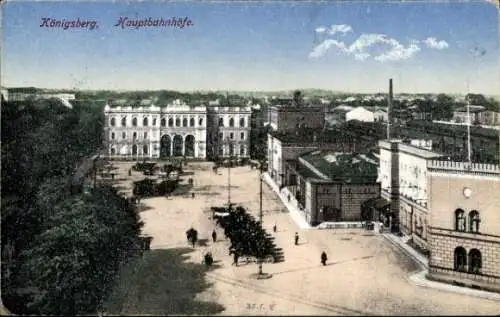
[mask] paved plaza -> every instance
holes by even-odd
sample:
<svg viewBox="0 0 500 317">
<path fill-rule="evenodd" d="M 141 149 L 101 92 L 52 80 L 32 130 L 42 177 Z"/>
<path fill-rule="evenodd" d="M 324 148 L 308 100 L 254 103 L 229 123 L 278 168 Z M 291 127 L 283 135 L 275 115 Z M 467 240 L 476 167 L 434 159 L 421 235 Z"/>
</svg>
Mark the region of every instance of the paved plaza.
<svg viewBox="0 0 500 317">
<path fill-rule="evenodd" d="M 258 280 L 251 276 L 259 270 L 257 264 L 251 263 L 234 266 L 228 253 L 229 241 L 224 239 L 222 228 L 216 227 L 211 219 L 210 206 L 220 206 L 228 202 L 228 168 L 220 168 L 217 174 L 212 172 L 212 163 L 191 163 L 184 168 L 187 173 L 181 184 L 187 184 L 187 178 L 193 178 L 195 198 L 185 195 L 151 198 L 142 200 L 141 218 L 144 223 L 143 234 L 153 236 L 150 253 L 183 250 L 176 260 L 181 265 L 201 265 L 203 255 L 209 250 L 215 258 L 215 268 L 203 273 L 208 283 L 204 289 L 190 295 L 185 283 L 193 281 L 186 270 L 172 275 L 171 282 L 179 287 L 167 291 L 158 284 L 170 282 L 167 278 L 164 282 L 155 270 L 162 267 L 162 263 L 155 265 L 141 264 L 144 278 L 138 279 L 141 267 L 135 268 L 118 283 L 124 298 L 118 299 L 123 303 L 110 306 L 109 313 L 130 314 L 183 314 L 182 305 L 173 301 L 185 303 L 191 295 L 198 302 L 216 303 L 221 308 L 216 312 L 225 315 L 427 315 L 431 314 L 464 315 L 481 314 L 496 315 L 500 313 L 500 302 L 416 286 L 409 282 L 408 277 L 420 270 L 418 266 L 381 236 L 362 230 L 319 230 L 313 229 L 301 230 L 291 218 L 275 193 L 264 182 L 263 191 L 264 228 L 275 236 L 275 244 L 284 250 L 285 261 L 277 264 L 264 263 L 264 272 L 272 274 L 270 279 Z M 231 188 L 230 201 L 243 206 L 258 218 L 259 206 L 259 171 L 244 166 L 230 169 Z M 143 179 L 142 173 L 134 172 L 131 178 L 126 173 L 133 163 L 114 163 L 119 167 L 116 187 L 123 192 L 131 193 L 131 180 Z M 193 251 L 187 243 L 185 233 L 191 226 L 198 230 L 200 243 Z M 323 250 L 328 254 L 328 266 L 320 265 L 320 255 Z M 211 234 L 215 228 L 218 234 L 218 242 L 212 243 Z M 299 246 L 294 246 L 294 233 L 299 232 L 300 239 Z M 216 311 L 205 311 L 200 310 L 193 313 L 210 314 Z M 273 234 L 272 228 L 276 223 L 278 232 Z M 161 302 L 171 302 L 167 307 Z"/>
</svg>

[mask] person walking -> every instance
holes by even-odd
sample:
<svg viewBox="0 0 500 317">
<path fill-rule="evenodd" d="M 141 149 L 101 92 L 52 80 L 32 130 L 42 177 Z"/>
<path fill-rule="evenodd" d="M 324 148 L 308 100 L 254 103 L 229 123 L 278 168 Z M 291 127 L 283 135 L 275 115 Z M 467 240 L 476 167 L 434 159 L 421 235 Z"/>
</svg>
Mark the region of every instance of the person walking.
<svg viewBox="0 0 500 317">
<path fill-rule="evenodd" d="M 324 250 L 321 255 L 321 263 L 324 265 L 322 266 L 326 266 L 327 256 L 326 252 Z"/>
<path fill-rule="evenodd" d="M 273 232 L 276 233 L 277 231 L 277 225 L 275 222 L 275 225 L 273 227 Z"/>
<path fill-rule="evenodd" d="M 215 230 L 213 230 L 212 235 L 213 242 L 215 243 L 217 239 L 217 235 Z"/>
<path fill-rule="evenodd" d="M 295 245 L 298 245 L 299 240 L 299 236 L 297 232 L 295 232 Z"/>
</svg>

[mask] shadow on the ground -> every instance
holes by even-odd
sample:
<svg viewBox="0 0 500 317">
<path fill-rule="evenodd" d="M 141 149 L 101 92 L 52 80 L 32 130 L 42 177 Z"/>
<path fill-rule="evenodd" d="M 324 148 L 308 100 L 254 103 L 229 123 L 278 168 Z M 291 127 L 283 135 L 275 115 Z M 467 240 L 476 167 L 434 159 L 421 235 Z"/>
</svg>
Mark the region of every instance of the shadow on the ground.
<svg viewBox="0 0 500 317">
<path fill-rule="evenodd" d="M 171 196 L 181 196 L 186 195 L 190 192 L 193 187 L 193 185 L 187 184 L 179 184 L 176 188 L 170 195 Z"/>
<path fill-rule="evenodd" d="M 179 314 L 186 315 L 213 315 L 225 311 L 225 307 L 215 302 L 206 302 L 196 299 L 196 295 L 202 292 L 211 286 L 205 279 L 206 273 L 220 266 L 216 265 L 208 266 L 201 263 L 192 263 L 186 262 L 192 249 L 186 248 L 172 248 L 174 249 L 153 250 L 146 252 L 142 257 L 132 261 L 123 268 L 115 287 L 104 305 L 104 314 L 121 315 L 175 315 Z"/>
<path fill-rule="evenodd" d="M 199 239 L 197 243 L 199 245 L 197 246 L 204 247 L 208 246 L 209 239 Z"/>
<path fill-rule="evenodd" d="M 146 211 L 154 208 L 148 205 L 143 203 L 139 203 L 138 206 L 138 211 L 141 212 Z"/>
<path fill-rule="evenodd" d="M 183 171 L 181 175 L 184 176 L 191 176 L 195 174 L 193 171 Z"/>
<path fill-rule="evenodd" d="M 271 273 L 274 275 L 278 275 L 282 274 L 309 270 L 314 269 L 318 269 L 326 266 L 326 267 L 344 263 L 362 260 L 373 258 L 375 256 L 365 256 L 363 257 L 355 258 L 347 260 L 333 262 L 329 262 L 324 266 L 321 264 L 318 256 L 318 265 L 293 269 L 279 272 Z"/>
</svg>

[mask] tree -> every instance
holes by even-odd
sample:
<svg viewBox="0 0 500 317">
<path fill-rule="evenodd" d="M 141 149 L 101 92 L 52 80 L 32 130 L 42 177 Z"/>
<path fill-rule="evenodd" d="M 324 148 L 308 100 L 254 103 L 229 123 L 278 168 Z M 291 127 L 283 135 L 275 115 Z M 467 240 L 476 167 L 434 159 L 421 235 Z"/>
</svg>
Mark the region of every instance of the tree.
<svg viewBox="0 0 500 317">
<path fill-rule="evenodd" d="M 449 96 L 444 94 L 438 94 L 437 97 L 436 101 L 433 105 L 432 110 L 432 117 L 436 120 L 441 120 L 448 121 L 452 119 L 453 117 L 454 104 L 454 100 Z"/>
</svg>

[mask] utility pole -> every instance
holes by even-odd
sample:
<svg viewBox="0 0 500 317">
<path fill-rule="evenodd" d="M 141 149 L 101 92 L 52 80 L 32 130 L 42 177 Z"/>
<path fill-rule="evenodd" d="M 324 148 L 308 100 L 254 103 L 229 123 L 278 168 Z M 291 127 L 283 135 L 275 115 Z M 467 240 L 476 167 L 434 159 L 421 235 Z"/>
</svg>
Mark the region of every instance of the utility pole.
<svg viewBox="0 0 500 317">
<path fill-rule="evenodd" d="M 261 162 L 260 167 L 260 191 L 259 196 L 260 200 L 259 209 L 259 219 L 262 231 L 263 229 L 263 172 L 262 174 L 263 169 L 263 165 Z M 259 258 L 259 275 L 262 275 L 263 273 L 262 269 L 263 263 L 263 259 L 261 258 Z"/>
</svg>

